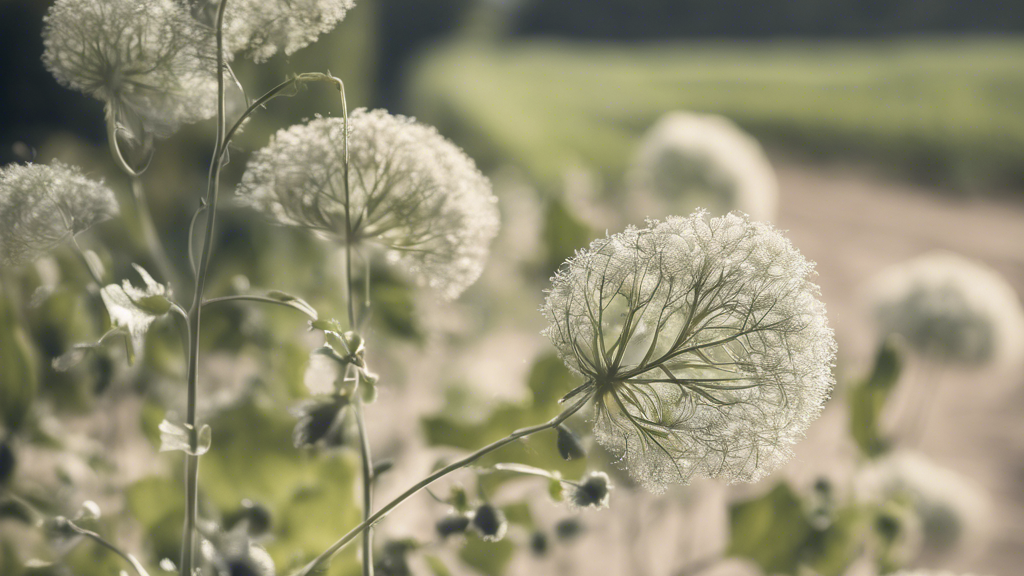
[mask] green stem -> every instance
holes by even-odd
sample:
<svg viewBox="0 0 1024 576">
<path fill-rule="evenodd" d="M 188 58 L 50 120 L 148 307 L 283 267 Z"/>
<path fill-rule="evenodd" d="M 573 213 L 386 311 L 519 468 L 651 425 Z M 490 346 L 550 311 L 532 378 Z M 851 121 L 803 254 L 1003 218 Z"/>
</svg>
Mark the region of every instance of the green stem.
<svg viewBox="0 0 1024 576">
<path fill-rule="evenodd" d="M 165 281 L 176 287 L 181 286 L 181 278 L 168 256 L 156 230 L 148 204 L 145 196 L 141 179 L 139 175 L 132 175 L 131 181 L 134 200 L 145 243 L 149 252 Z"/>
<path fill-rule="evenodd" d="M 520 439 L 542 431 L 555 428 L 582 408 L 590 399 L 592 395 L 588 394 L 547 423 L 515 431 L 507 437 L 492 443 L 461 459 L 431 474 L 385 505 L 360 524 L 351 530 L 308 564 L 292 576 L 307 576 L 320 565 L 331 557 L 362 532 L 373 526 L 400 504 L 437 480 L 474 462 L 485 455 Z"/>
<path fill-rule="evenodd" d="M 124 552 L 105 539 L 97 533 L 80 527 L 68 520 L 67 525 L 72 531 L 78 534 L 91 539 L 121 557 L 129 563 L 140 576 L 149 576 L 149 574 L 138 560 L 131 554 Z"/>
<path fill-rule="evenodd" d="M 354 404 L 354 409 L 360 441 L 363 483 L 363 521 L 367 521 L 372 513 L 372 490 L 373 482 L 372 459 L 369 442 L 363 415 L 363 404 L 361 398 L 357 397 Z M 373 576 L 374 572 L 372 541 L 372 527 L 368 527 L 363 534 L 363 576 Z"/>
<path fill-rule="evenodd" d="M 186 423 L 196 429 L 196 408 L 197 400 L 200 322 L 206 278 L 213 247 L 216 210 L 219 191 L 219 180 L 226 143 L 226 115 L 224 69 L 223 21 L 227 0 L 220 0 L 216 21 L 217 77 L 218 88 L 216 144 L 209 172 L 207 193 L 205 205 L 209 209 L 200 261 L 196 270 L 195 285 L 192 304 L 188 312 L 189 341 L 188 346 L 187 387 L 187 404 Z M 185 463 L 186 503 L 180 569 L 180 576 L 193 576 L 195 565 L 196 533 L 196 523 L 198 512 L 198 483 L 199 457 L 186 453 Z"/>
</svg>

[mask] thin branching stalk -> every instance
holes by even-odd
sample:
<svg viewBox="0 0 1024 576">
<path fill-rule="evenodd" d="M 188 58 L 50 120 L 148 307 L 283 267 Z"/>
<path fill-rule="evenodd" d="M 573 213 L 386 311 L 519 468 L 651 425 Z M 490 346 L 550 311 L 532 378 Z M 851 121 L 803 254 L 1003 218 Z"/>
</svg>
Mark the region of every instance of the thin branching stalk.
<svg viewBox="0 0 1024 576">
<path fill-rule="evenodd" d="M 354 409 L 360 441 L 360 448 L 363 482 L 363 521 L 367 521 L 372 513 L 372 502 L 373 468 L 368 435 L 365 424 L 363 412 L 363 401 L 357 397 L 354 404 Z M 363 576 L 373 576 L 374 570 L 372 547 L 372 527 L 368 527 L 363 534 Z"/>
<path fill-rule="evenodd" d="M 187 402 L 186 423 L 196 431 L 196 412 L 198 381 L 199 342 L 201 314 L 206 278 L 213 247 L 215 221 L 223 153 L 225 147 L 226 115 L 224 69 L 223 21 L 227 0 L 220 0 L 216 20 L 217 78 L 218 90 L 216 143 L 210 169 L 205 205 L 208 211 L 204 241 L 199 264 L 196 269 L 194 294 L 188 317 L 189 343 L 187 374 Z M 195 568 L 196 524 L 198 509 L 198 471 L 199 457 L 193 454 L 186 454 L 186 505 L 180 567 L 180 576 L 192 576 Z"/>
<path fill-rule="evenodd" d="M 518 430 L 506 437 L 490 444 L 463 458 L 438 470 L 425 478 L 382 507 L 363 522 L 351 530 L 295 574 L 292 576 L 307 576 L 328 560 L 361 533 L 376 524 L 401 503 L 444 476 L 468 466 L 480 458 L 511 443 L 541 431 L 553 429 L 577 412 L 590 400 L 592 393 L 588 393 L 551 420 L 543 424 Z"/>
<path fill-rule="evenodd" d="M 67 524 L 68 528 L 75 533 L 93 540 L 122 558 L 130 564 L 139 576 L 150 576 L 143 566 L 132 554 L 124 552 L 95 532 L 79 527 L 68 519 Z"/>
</svg>

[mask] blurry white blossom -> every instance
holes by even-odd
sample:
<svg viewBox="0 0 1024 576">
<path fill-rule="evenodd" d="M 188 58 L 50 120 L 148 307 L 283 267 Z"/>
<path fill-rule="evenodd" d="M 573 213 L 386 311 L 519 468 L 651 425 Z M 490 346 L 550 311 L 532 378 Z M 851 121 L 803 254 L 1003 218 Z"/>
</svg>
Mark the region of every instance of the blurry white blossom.
<svg viewBox="0 0 1024 576">
<path fill-rule="evenodd" d="M 250 57 L 257 63 L 263 62 L 281 50 L 288 56 L 316 41 L 319 36 L 332 30 L 354 5 L 354 0 L 229 0 L 225 10 L 223 29 L 225 49 L 232 53 L 240 52 Z"/>
<path fill-rule="evenodd" d="M 58 163 L 49 166 L 34 164 L 23 165 L 13 164 L 0 168 L 0 266 L 16 266 L 32 261 L 94 224 L 110 219 L 118 214 L 119 209 L 112 191 L 101 182 L 95 181 L 82 174 L 81 169 Z"/>
<path fill-rule="evenodd" d="M 982 263 L 948 252 L 935 251 L 884 270 L 869 283 L 868 291 L 873 311 L 882 335 L 899 334 L 920 353 L 942 361 L 976 364 L 989 362 L 1000 364 L 1019 362 L 1024 355 L 1024 310 L 1014 289 L 994 270 Z"/>
<path fill-rule="evenodd" d="M 790 445 L 797 441 L 819 413 L 833 386 L 832 366 L 836 345 L 815 285 L 809 279 L 814 267 L 773 227 L 735 215 L 709 219 L 703 211 L 686 218 L 674 217 L 595 241 L 559 270 L 542 311 L 552 324 L 545 331 L 569 368 L 587 380 L 574 394 L 594 393 L 596 440 L 620 458 L 622 467 L 649 490 L 660 493 L 669 482 L 687 483 L 695 475 L 735 481 L 757 481 L 791 456 Z"/>
<path fill-rule="evenodd" d="M 714 215 L 723 215 L 734 210 L 745 212 L 754 220 L 770 221 L 775 218 L 778 191 L 775 173 L 758 142 L 725 117 L 684 112 L 672 112 L 665 115 L 645 134 L 626 177 L 631 194 L 628 198 L 628 208 L 636 217 L 643 218 L 669 213 L 689 213 L 698 208 L 704 208 Z"/>
<path fill-rule="evenodd" d="M 145 288 L 137 288 L 125 279 L 121 285 L 111 284 L 101 288 L 100 294 L 110 317 L 111 324 L 126 331 L 129 337 L 133 354 L 138 356 L 144 351 L 145 335 L 153 322 L 167 313 L 171 306 L 168 287 L 157 282 L 140 266 L 132 264 L 145 283 Z M 134 357 L 130 357 L 130 362 L 134 361 Z"/>
<path fill-rule="evenodd" d="M 344 136 L 342 118 L 322 118 L 278 132 L 267 146 L 252 156 L 238 190 L 242 202 L 260 210 L 278 223 L 306 228 L 344 241 L 346 237 L 346 209 L 350 209 L 352 229 L 351 242 L 358 247 L 374 245 L 384 248 L 389 262 L 408 268 L 419 283 L 430 287 L 452 300 L 479 277 L 499 223 L 496 201 L 489 182 L 466 154 L 432 128 L 382 110 L 355 110 L 350 117 L 350 193 L 346 203 L 344 175 Z"/>
<path fill-rule="evenodd" d="M 941 467 L 919 453 L 901 451 L 891 453 L 867 466 L 854 479 L 858 499 L 882 504 L 887 501 L 896 501 L 909 505 L 920 521 L 923 553 L 943 554 L 961 551 L 976 550 L 985 544 L 991 533 L 992 504 L 988 495 L 972 481 L 949 469 Z"/>
<path fill-rule="evenodd" d="M 182 123 L 190 123 L 214 116 L 216 109 L 215 47 L 211 35 L 190 17 L 183 4 L 174 0 L 57 0 L 45 18 L 43 63 L 62 85 L 84 92 L 106 103 L 108 117 L 112 117 L 124 135 L 139 141 L 146 136 L 167 137 Z"/>
</svg>

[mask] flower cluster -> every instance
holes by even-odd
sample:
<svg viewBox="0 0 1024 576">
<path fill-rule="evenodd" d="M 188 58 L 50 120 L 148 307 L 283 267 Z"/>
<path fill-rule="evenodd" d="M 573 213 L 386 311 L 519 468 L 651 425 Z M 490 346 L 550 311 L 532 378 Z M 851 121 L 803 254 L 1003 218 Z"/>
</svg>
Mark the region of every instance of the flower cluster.
<svg viewBox="0 0 1024 576">
<path fill-rule="evenodd" d="M 777 184 L 774 172 L 758 142 L 724 117 L 680 112 L 673 112 L 662 117 L 644 136 L 627 175 L 629 187 L 637 193 L 629 196 L 635 210 L 682 213 L 689 213 L 698 208 L 708 209 L 713 215 L 723 215 L 733 210 L 745 211 L 752 219 L 767 221 L 774 219 L 777 202 Z M 645 206 L 645 202 L 654 202 L 656 206 Z"/>
<path fill-rule="evenodd" d="M 33 164 L 25 165 L 12 164 L 0 169 L 0 263 L 4 266 L 16 266 L 32 261 L 90 226 L 116 216 L 119 211 L 113 192 L 102 183 L 89 179 L 77 168 L 58 163 L 51 166 Z"/>
<path fill-rule="evenodd" d="M 948 252 L 932 252 L 886 270 L 871 281 L 868 288 L 875 316 L 883 336 L 894 333 L 902 336 L 920 353 L 940 360 L 975 364 L 989 362 L 1001 363 L 1019 361 L 1024 352 L 1024 310 L 1014 289 L 995 271 L 985 265 Z"/>
<path fill-rule="evenodd" d="M 587 381 L 569 396 L 593 395 L 596 407 L 595 434 L 598 441 L 621 459 L 622 466 L 645 487 L 658 493 L 670 482 L 687 483 L 694 474 L 734 481 L 756 481 L 790 457 L 790 447 L 819 413 L 833 386 L 832 366 L 836 345 L 815 285 L 808 279 L 814 268 L 774 227 L 735 215 L 709 219 L 703 211 L 686 218 L 674 217 L 595 241 L 558 271 L 542 311 L 551 324 L 545 331 L 569 368 Z"/>
<path fill-rule="evenodd" d="M 877 461 L 859 473 L 854 482 L 859 499 L 883 503 L 888 500 L 899 500 L 909 505 L 920 521 L 922 545 L 926 551 L 939 553 L 976 548 L 986 540 L 990 533 L 991 502 L 987 494 L 972 482 L 953 471 L 937 465 L 922 455 L 912 452 L 894 452 Z"/>
<path fill-rule="evenodd" d="M 226 51 L 233 53 L 243 53 L 249 56 L 257 63 L 264 62 L 279 51 L 289 55 L 316 41 L 318 37 L 334 28 L 354 5 L 354 0 L 232 0 L 227 3 L 224 19 L 223 34 Z"/>
<path fill-rule="evenodd" d="M 212 36 L 192 19 L 181 4 L 173 0 L 57 0 L 45 18 L 43 62 L 62 84 L 106 102 L 108 115 L 128 137 L 140 140 L 146 136 L 167 137 L 181 124 L 194 122 L 213 116 L 216 102 L 215 51 Z"/>
<path fill-rule="evenodd" d="M 243 202 L 261 211 L 280 224 L 303 227 L 360 246 L 374 244 L 385 249 L 389 261 L 407 267 L 421 284 L 427 285 L 452 300 L 479 277 L 499 222 L 495 199 L 489 183 L 466 154 L 431 128 L 381 110 L 357 110 L 350 116 L 350 171 L 347 189 L 344 176 L 344 126 L 342 118 L 322 118 L 278 132 L 267 146 L 253 155 L 237 190 Z"/>
</svg>

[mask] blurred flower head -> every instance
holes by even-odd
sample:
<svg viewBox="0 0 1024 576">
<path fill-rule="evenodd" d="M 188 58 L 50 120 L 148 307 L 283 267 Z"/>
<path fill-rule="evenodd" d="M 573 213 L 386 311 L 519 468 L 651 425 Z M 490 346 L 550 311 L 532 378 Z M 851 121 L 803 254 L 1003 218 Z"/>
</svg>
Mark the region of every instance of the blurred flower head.
<svg viewBox="0 0 1024 576">
<path fill-rule="evenodd" d="M 634 193 L 630 197 L 630 203 L 638 202 L 641 210 L 653 208 L 644 205 L 643 200 L 652 200 L 663 213 L 688 213 L 698 208 L 704 208 L 714 215 L 723 215 L 733 210 L 745 212 L 754 220 L 768 221 L 774 219 L 777 205 L 777 184 L 775 174 L 759 143 L 726 118 L 714 115 L 703 115 L 685 112 L 672 112 L 663 116 L 643 137 L 627 175 L 627 184 Z"/>
<path fill-rule="evenodd" d="M 1024 310 L 1015 291 L 996 271 L 981 263 L 947 252 L 932 252 L 886 269 L 869 283 L 868 291 L 874 314 L 883 337 L 893 333 L 902 335 L 910 345 L 922 354 L 943 361 L 971 364 L 991 363 L 1000 364 L 1019 362 L 1024 353 Z"/>
<path fill-rule="evenodd" d="M 920 453 L 901 451 L 891 453 L 863 469 L 854 480 L 858 499 L 882 503 L 894 501 L 908 505 L 920 522 L 922 552 L 939 554 L 978 549 L 990 537 L 992 504 L 987 494 L 973 482 L 957 473 L 936 464 Z"/>
<path fill-rule="evenodd" d="M 695 475 L 738 481 L 757 481 L 790 457 L 792 445 L 819 413 L 833 386 L 832 366 L 836 345 L 815 285 L 809 279 L 814 267 L 772 226 L 735 215 L 709 219 L 703 211 L 686 218 L 674 217 L 595 241 L 558 271 L 542 311 L 551 324 L 545 331 L 569 368 L 587 380 L 574 394 L 593 394 L 596 403 L 595 432 L 598 442 L 620 458 L 622 467 L 649 490 L 660 493 L 669 482 L 687 483 Z"/>
<path fill-rule="evenodd" d="M 281 50 L 288 56 L 316 41 L 319 36 L 332 30 L 354 6 L 354 0 L 230 0 L 225 10 L 223 30 L 225 49 L 231 53 L 242 53 L 259 63 L 267 60 Z M 214 7 L 217 2 L 207 2 Z"/>
<path fill-rule="evenodd" d="M 346 202 L 344 174 L 344 134 L 342 118 L 322 118 L 278 132 L 268 145 L 251 158 L 238 190 L 241 200 L 279 223 L 310 229 L 331 237 L 346 240 L 346 213 L 349 209 L 352 228 L 350 240 L 359 247 L 383 247 L 389 261 L 408 269 L 421 284 L 432 288 L 452 300 L 479 277 L 499 223 L 496 202 L 489 182 L 465 153 L 434 130 L 405 117 L 389 115 L 386 111 L 359 109 L 350 116 L 350 191 Z"/>
<path fill-rule="evenodd" d="M 119 209 L 112 191 L 102 183 L 88 178 L 78 168 L 58 163 L 49 166 L 34 164 L 23 165 L 13 164 L 0 168 L 0 264 L 6 267 L 19 265 L 32 261 L 94 224 L 110 219 L 118 214 Z"/>
<path fill-rule="evenodd" d="M 612 485 L 607 474 L 603 472 L 589 472 L 570 491 L 568 502 L 571 508 L 578 509 L 592 508 L 597 509 L 607 508 L 609 504 Z"/>
<path fill-rule="evenodd" d="M 190 123 L 214 116 L 216 103 L 215 49 L 211 36 L 193 21 L 181 3 L 171 0 L 56 0 L 45 19 L 43 61 L 49 71 L 65 86 L 81 91 L 107 103 L 107 113 L 125 136 L 139 141 L 148 136 L 167 137 L 182 123 Z"/>
</svg>

